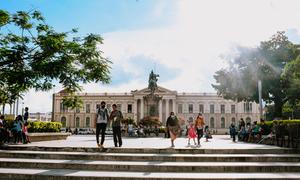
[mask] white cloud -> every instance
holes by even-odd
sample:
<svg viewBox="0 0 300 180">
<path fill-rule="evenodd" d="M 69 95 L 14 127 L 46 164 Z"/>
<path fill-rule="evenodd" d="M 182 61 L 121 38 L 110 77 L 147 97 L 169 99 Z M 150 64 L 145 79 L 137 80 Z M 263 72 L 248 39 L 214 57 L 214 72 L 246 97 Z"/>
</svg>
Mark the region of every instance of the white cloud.
<svg viewBox="0 0 300 180">
<path fill-rule="evenodd" d="M 262 40 L 266 40 L 277 31 L 295 28 L 300 32 L 300 12 L 297 7 L 300 7 L 300 1 L 260 0 L 251 0 L 247 1 L 233 0 L 223 1 L 211 0 L 207 1 L 197 0 L 190 0 L 188 1 L 177 1 L 174 11 L 176 11 L 171 24 L 163 26 L 127 31 L 110 32 L 103 35 L 105 40 L 101 48 L 105 53 L 114 63 L 123 67 L 124 71 L 138 75 L 145 70 L 130 66 L 128 62 L 131 58 L 141 56 L 150 58 L 170 68 L 178 68 L 182 71 L 176 78 L 165 82 L 159 82 L 160 85 L 173 90 L 189 92 L 210 92 L 214 91 L 211 85 L 214 81 L 212 77 L 214 72 L 227 65 L 219 56 L 229 51 L 235 43 L 248 46 L 255 46 Z M 127 82 L 118 86 L 107 86 L 91 84 L 85 86 L 86 92 L 124 92 L 136 89 L 140 89 L 146 86 L 147 81 L 134 80 Z M 163 16 L 166 3 L 158 3 L 157 7 L 153 11 L 153 16 Z M 30 105 L 38 108 L 42 106 L 35 102 Z M 52 102 L 43 100 L 44 104 Z"/>
</svg>

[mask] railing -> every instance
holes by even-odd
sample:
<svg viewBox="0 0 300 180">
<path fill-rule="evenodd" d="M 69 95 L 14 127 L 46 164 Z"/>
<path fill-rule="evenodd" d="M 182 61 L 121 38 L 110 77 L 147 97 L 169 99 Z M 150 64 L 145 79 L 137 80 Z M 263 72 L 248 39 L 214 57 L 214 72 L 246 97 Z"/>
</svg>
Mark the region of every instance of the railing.
<svg viewBox="0 0 300 180">
<path fill-rule="evenodd" d="M 217 93 L 187 93 L 183 92 L 181 93 L 177 93 L 178 96 L 218 96 Z"/>
</svg>

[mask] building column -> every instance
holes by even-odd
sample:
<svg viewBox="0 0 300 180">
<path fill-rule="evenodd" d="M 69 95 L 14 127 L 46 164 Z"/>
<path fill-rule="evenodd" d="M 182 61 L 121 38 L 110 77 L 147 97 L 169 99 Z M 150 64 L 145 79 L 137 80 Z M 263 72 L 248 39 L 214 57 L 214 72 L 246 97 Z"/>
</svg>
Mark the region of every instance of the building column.
<svg viewBox="0 0 300 180">
<path fill-rule="evenodd" d="M 159 119 L 162 123 L 163 122 L 162 115 L 162 100 L 163 99 L 159 100 Z"/>
<path fill-rule="evenodd" d="M 144 115 L 144 101 L 142 97 L 141 100 L 141 115 L 140 119 L 143 119 Z"/>
<path fill-rule="evenodd" d="M 134 100 L 133 111 L 134 116 L 134 120 L 138 121 L 137 120 L 137 116 L 138 118 L 137 113 L 138 113 L 137 108 L 137 101 L 139 100 Z"/>
<path fill-rule="evenodd" d="M 176 106 L 175 99 L 172 99 L 172 111 L 176 114 L 177 114 L 176 111 Z"/>
<path fill-rule="evenodd" d="M 169 99 L 165 99 L 166 103 L 166 117 L 169 117 Z"/>
</svg>

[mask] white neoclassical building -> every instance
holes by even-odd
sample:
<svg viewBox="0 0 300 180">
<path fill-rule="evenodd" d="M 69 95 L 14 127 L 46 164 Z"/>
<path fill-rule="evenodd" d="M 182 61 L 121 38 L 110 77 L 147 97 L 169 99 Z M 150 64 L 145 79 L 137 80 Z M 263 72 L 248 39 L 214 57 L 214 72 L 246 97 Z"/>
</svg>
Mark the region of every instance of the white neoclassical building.
<svg viewBox="0 0 300 180">
<path fill-rule="evenodd" d="M 203 113 L 205 120 L 205 122 L 211 129 L 220 134 L 227 132 L 231 123 L 237 123 L 242 118 L 247 122 L 259 121 L 259 105 L 254 102 L 236 102 L 231 100 L 227 100 L 213 93 L 180 93 L 158 86 L 156 93 L 159 97 L 157 108 L 157 115 L 162 123 L 165 124 L 167 117 L 172 110 L 178 116 L 188 121 L 196 118 L 199 112 Z M 146 97 L 151 91 L 147 88 L 133 91 L 126 93 L 82 93 L 78 94 L 82 99 L 84 103 L 83 108 L 72 110 L 65 108 L 62 103 L 62 99 L 66 95 L 63 91 L 53 94 L 53 121 L 60 122 L 66 127 L 76 128 L 94 128 L 96 112 L 97 107 L 99 107 L 101 101 L 105 101 L 109 110 L 111 110 L 112 104 L 117 104 L 118 109 L 122 111 L 124 117 L 130 117 L 137 121 L 149 115 L 149 108 Z"/>
</svg>

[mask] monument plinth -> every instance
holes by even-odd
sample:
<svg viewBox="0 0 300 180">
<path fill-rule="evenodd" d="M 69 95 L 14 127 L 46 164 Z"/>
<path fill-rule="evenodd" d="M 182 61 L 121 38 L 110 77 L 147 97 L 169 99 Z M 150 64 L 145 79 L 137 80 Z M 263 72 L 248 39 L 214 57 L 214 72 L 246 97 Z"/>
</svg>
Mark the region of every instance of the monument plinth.
<svg viewBox="0 0 300 180">
<path fill-rule="evenodd" d="M 153 119 L 153 118 L 157 119 L 159 116 L 159 101 L 163 98 L 156 94 L 157 88 L 157 83 L 159 75 L 154 73 L 152 70 L 149 76 L 148 87 L 148 88 L 150 91 L 151 92 L 147 95 L 143 97 L 146 107 L 146 115 L 147 119 Z"/>
</svg>

